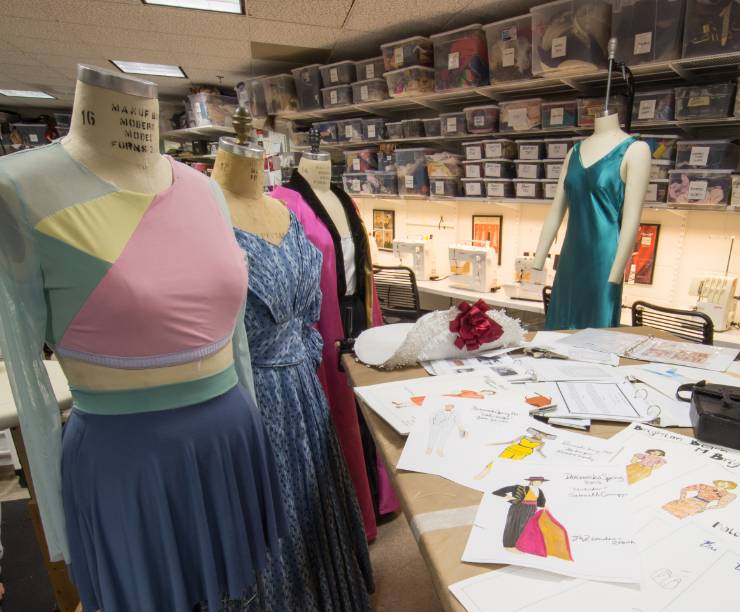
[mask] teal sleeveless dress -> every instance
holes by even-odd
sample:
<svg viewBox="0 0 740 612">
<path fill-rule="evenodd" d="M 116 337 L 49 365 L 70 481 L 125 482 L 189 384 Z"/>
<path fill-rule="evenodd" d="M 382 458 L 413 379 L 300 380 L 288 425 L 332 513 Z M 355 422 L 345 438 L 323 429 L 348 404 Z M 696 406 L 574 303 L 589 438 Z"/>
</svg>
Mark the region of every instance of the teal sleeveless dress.
<svg viewBox="0 0 740 612">
<path fill-rule="evenodd" d="M 622 284 L 609 283 L 608 278 L 616 253 L 620 230 L 625 187 L 620 175 L 620 167 L 625 153 L 635 139 L 630 136 L 590 166 L 584 167 L 580 153 L 580 142 L 575 144 L 570 158 L 564 186 L 569 208 L 566 234 L 560 256 L 545 325 L 547 330 L 615 327 L 620 323 Z"/>
</svg>

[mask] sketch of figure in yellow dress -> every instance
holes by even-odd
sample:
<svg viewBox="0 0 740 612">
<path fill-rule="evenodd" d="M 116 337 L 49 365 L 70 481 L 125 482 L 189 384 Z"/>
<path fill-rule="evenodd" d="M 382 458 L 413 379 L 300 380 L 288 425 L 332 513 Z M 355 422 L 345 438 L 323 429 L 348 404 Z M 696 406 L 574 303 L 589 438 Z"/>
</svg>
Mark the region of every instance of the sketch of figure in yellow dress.
<svg viewBox="0 0 740 612">
<path fill-rule="evenodd" d="M 663 509 L 679 519 L 683 519 L 710 510 L 715 510 L 725 507 L 736 499 L 737 495 L 729 492 L 737 487 L 736 482 L 725 480 L 714 480 L 712 485 L 706 484 L 694 484 L 681 488 L 679 499 L 671 501 L 663 505 Z"/>
<path fill-rule="evenodd" d="M 527 429 L 525 434 L 510 441 L 497 443 L 490 443 L 486 446 L 493 446 L 506 445 L 506 448 L 497 456 L 502 459 L 519 460 L 525 459 L 536 452 L 544 458 L 547 458 L 542 449 L 545 444 L 546 440 L 556 439 L 557 436 L 539 430 L 531 427 Z M 482 480 L 488 475 L 493 466 L 493 459 L 483 469 L 480 473 L 475 476 L 475 480 Z"/>
<path fill-rule="evenodd" d="M 430 416 L 429 421 L 430 426 L 426 454 L 429 455 L 435 450 L 439 457 L 444 457 L 444 448 L 449 436 L 456 427 L 460 437 L 464 437 L 468 434 L 455 411 L 455 404 L 449 403 L 436 411 Z"/>
<path fill-rule="evenodd" d="M 665 451 L 658 449 L 649 449 L 642 453 L 635 453 L 626 468 L 628 484 L 632 485 L 652 475 L 653 471 L 658 469 L 667 463 L 665 456 Z"/>
</svg>

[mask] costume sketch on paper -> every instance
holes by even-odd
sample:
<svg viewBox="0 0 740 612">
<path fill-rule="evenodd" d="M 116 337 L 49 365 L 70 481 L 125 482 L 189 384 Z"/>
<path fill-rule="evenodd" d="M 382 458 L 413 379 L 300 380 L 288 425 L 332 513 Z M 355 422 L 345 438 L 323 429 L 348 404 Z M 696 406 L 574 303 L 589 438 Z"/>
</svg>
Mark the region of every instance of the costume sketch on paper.
<svg viewBox="0 0 740 612">
<path fill-rule="evenodd" d="M 523 460 L 530 456 L 536 451 L 543 458 L 547 458 L 542 450 L 547 440 L 557 439 L 556 435 L 547 433 L 532 427 L 528 427 L 524 435 L 505 442 L 496 442 L 487 444 L 487 446 L 495 446 L 506 445 L 506 448 L 497 456 L 502 459 Z M 475 478 L 477 480 L 482 480 L 489 474 L 493 466 L 494 461 L 492 459 Z"/>
<path fill-rule="evenodd" d="M 642 453 L 635 453 L 626 468 L 627 474 L 628 484 L 632 485 L 651 476 L 653 472 L 666 464 L 665 451 L 661 449 L 649 449 Z"/>
<path fill-rule="evenodd" d="M 441 408 L 435 411 L 429 418 L 430 426 L 426 454 L 431 455 L 434 450 L 439 457 L 443 457 L 445 444 L 453 431 L 456 427 L 461 438 L 467 436 L 467 431 L 464 427 L 456 411 L 454 403 L 447 403 Z"/>
<path fill-rule="evenodd" d="M 663 505 L 662 509 L 679 519 L 687 518 L 709 510 L 716 510 L 726 507 L 736 499 L 737 494 L 729 492 L 737 488 L 736 482 L 728 480 L 714 480 L 712 484 L 695 484 L 686 486 L 681 489 L 679 498 Z"/>
<path fill-rule="evenodd" d="M 502 537 L 504 548 L 511 552 L 520 552 L 544 557 L 553 556 L 569 561 L 573 561 L 567 529 L 556 520 L 546 508 L 546 497 L 540 486 L 549 480 L 541 476 L 532 476 L 527 479 L 527 485 L 513 485 L 494 490 L 492 494 L 501 497 L 510 504 Z"/>
</svg>

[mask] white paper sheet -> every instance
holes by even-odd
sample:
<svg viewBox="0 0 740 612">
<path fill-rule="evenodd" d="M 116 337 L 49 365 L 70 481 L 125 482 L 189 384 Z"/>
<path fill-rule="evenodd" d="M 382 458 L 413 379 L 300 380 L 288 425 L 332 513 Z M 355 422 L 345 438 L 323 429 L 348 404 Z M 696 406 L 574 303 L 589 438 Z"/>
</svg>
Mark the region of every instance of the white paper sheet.
<svg viewBox="0 0 740 612">
<path fill-rule="evenodd" d="M 427 417 L 417 419 L 408 437 L 397 466 L 400 469 L 439 475 L 476 490 L 490 491 L 494 485 L 496 472 L 502 466 L 513 463 L 536 466 L 545 463 L 600 465 L 610 461 L 616 448 L 607 440 L 555 428 L 530 418 L 525 404 L 519 391 L 500 392 L 488 401 L 430 397 L 424 405 L 428 408 Z"/>
<path fill-rule="evenodd" d="M 492 480 L 493 492 L 483 495 L 463 556 L 463 562 L 504 563 L 536 568 L 574 577 L 624 583 L 638 583 L 640 576 L 638 550 L 628 519 L 627 488 L 625 472 L 621 466 L 595 466 L 587 467 L 548 465 L 527 466 L 511 463 L 500 466 Z"/>
<path fill-rule="evenodd" d="M 531 374 L 531 378 L 539 382 L 566 381 L 613 381 L 622 380 L 618 368 L 599 364 L 560 359 L 537 358 L 526 357 L 514 360 L 514 364 L 526 372 Z"/>
<path fill-rule="evenodd" d="M 505 354 L 517 349 L 513 347 L 498 350 L 468 358 L 463 358 L 423 361 L 419 364 L 432 376 L 470 373 L 474 371 L 491 372 L 511 381 L 519 381 L 528 378 L 521 370 L 515 367 L 512 358 Z"/>
<path fill-rule="evenodd" d="M 611 366 L 617 366 L 619 362 L 619 356 L 613 353 L 607 353 L 565 344 L 560 341 L 568 337 L 569 334 L 560 332 L 542 331 L 536 334 L 532 341 L 526 344 L 526 346 L 540 348 L 554 352 L 573 360 L 594 363 L 598 363 Z"/>
<path fill-rule="evenodd" d="M 740 378 L 720 372 L 711 371 L 704 369 L 656 363 L 644 364 L 620 367 L 619 371 L 626 376 L 631 376 L 649 385 L 667 397 L 674 400 L 679 386 L 683 384 L 694 383 L 704 380 L 713 383 L 740 387 Z"/>
<path fill-rule="evenodd" d="M 564 399 L 555 415 L 588 418 L 598 420 L 625 422 L 653 420 L 658 414 L 657 410 L 653 412 L 650 405 L 645 401 L 645 397 L 631 383 L 569 382 L 556 382 L 559 394 Z"/>
</svg>

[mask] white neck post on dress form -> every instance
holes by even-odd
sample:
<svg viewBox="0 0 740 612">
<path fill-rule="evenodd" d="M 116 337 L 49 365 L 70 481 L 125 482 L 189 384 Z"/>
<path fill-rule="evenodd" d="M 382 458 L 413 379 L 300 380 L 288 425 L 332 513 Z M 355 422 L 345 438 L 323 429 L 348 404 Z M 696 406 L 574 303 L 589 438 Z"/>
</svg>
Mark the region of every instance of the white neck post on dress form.
<svg viewBox="0 0 740 612">
<path fill-rule="evenodd" d="M 600 135 L 615 132 L 623 132 L 620 125 L 618 113 L 613 113 L 608 115 L 595 117 L 593 135 Z"/>
</svg>

